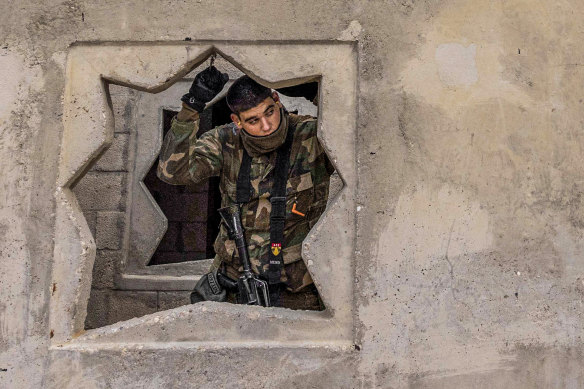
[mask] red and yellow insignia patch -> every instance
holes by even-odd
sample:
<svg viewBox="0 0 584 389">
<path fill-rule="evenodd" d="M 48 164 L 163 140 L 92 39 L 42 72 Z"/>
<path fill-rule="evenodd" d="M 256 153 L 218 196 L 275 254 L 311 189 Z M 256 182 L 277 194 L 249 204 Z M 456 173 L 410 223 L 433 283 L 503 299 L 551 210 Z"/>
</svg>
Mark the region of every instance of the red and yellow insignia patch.
<svg viewBox="0 0 584 389">
<path fill-rule="evenodd" d="M 281 249 L 281 243 L 272 243 L 271 246 L 271 250 L 274 256 L 276 256 L 280 253 Z"/>
</svg>

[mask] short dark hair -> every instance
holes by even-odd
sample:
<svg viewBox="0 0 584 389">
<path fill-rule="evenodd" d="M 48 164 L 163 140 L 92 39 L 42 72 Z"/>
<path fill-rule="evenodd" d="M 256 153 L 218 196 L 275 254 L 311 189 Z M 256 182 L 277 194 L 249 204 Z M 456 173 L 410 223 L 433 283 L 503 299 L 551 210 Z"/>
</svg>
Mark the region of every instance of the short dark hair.
<svg viewBox="0 0 584 389">
<path fill-rule="evenodd" d="M 246 75 L 244 75 L 236 80 L 229 89 L 226 96 L 226 102 L 233 113 L 238 114 L 241 112 L 248 110 L 256 106 L 267 98 L 272 96 L 272 92 L 271 89 L 261 85 Z"/>
</svg>

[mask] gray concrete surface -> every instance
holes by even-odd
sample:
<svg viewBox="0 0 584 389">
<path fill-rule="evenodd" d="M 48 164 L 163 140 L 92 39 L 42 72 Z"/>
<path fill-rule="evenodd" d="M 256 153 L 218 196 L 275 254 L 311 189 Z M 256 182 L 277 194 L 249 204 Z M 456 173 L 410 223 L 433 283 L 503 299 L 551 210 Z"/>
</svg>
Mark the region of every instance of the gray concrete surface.
<svg viewBox="0 0 584 389">
<path fill-rule="evenodd" d="M 209 340 L 269 342 L 310 340 L 321 343 L 351 345 L 353 340 L 352 269 L 356 176 L 356 163 L 354 159 L 356 111 L 356 55 L 353 44 L 266 43 L 253 45 L 217 42 L 161 45 L 113 44 L 80 44 L 70 50 L 66 64 L 72 75 L 66 84 L 64 129 L 59 166 L 57 216 L 53 270 L 53 283 L 58 287 L 52 295 L 49 316 L 54 345 L 83 342 L 93 338 L 102 343 L 140 338 L 145 342 L 205 341 Z M 290 85 L 293 81 L 310 81 L 321 75 L 319 122 L 321 144 L 326 147 L 345 185 L 307 237 L 303 246 L 303 257 L 327 309 L 326 314 L 300 313 L 282 309 L 273 320 L 264 315 L 244 317 L 240 326 L 230 333 L 225 326 L 240 309 L 230 304 L 221 304 L 213 308 L 184 309 L 164 317 L 170 318 L 166 326 L 177 330 L 160 333 L 149 319 L 137 320 L 131 328 L 125 321 L 101 329 L 88 331 L 87 336 L 79 337 L 86 317 L 88 296 L 96 306 L 106 305 L 107 318 L 129 319 L 149 312 L 144 307 L 156 308 L 152 302 L 158 294 L 150 292 L 131 292 L 132 299 L 119 298 L 124 295 L 116 291 L 91 291 L 91 280 L 96 246 L 88 231 L 88 225 L 71 189 L 86 170 L 105 151 L 112 139 L 115 129 L 109 95 L 101 80 L 152 92 L 161 92 L 208 57 L 214 49 L 236 66 L 274 87 Z M 175 274 L 171 270 L 201 264 L 190 263 L 142 268 L 143 272 L 156 273 L 158 283 Z M 100 236 L 107 243 L 109 237 L 100 235 L 100 225 L 107 225 L 105 215 L 121 216 L 119 212 L 99 212 L 96 224 L 97 248 L 114 249 L 120 246 L 100 243 Z M 129 253 L 137 251 L 136 242 L 151 240 L 156 243 L 162 235 L 153 232 L 130 238 Z M 262 62 L 261 57 L 275 58 L 284 49 L 288 54 L 286 62 Z M 146 212 L 146 207 L 134 207 L 131 213 L 132 224 Z M 137 68 L 133 63 L 145 63 L 156 57 L 165 58 L 152 66 Z M 144 150 L 151 160 L 157 155 L 156 147 Z M 101 173 L 97 182 L 110 182 Z M 154 211 L 159 207 L 152 201 L 147 202 Z M 147 161 L 146 156 L 139 156 L 136 161 Z M 138 179 L 143 175 L 138 168 L 135 175 Z M 149 192 L 133 190 L 130 195 Z M 100 188 L 90 188 L 97 196 Z M 160 139 L 160 133 L 153 133 L 154 139 Z M 159 275 L 164 269 L 168 269 L 168 275 Z M 345 237 L 341 245 L 338 240 L 339 235 Z M 140 258 L 145 264 L 149 255 Z M 197 328 L 194 334 L 186 329 Z M 157 245 L 149 243 L 150 251 Z M 126 305 L 135 299 L 136 305 Z M 328 61 L 333 56 L 337 61 Z M 87 141 L 80 145 L 80 139 Z"/>
<path fill-rule="evenodd" d="M 0 169 L 3 186 L 0 198 L 0 388 L 277 387 L 320 388 L 584 388 L 583 306 L 584 294 L 583 208 L 582 55 L 584 3 L 565 0 L 550 2 L 483 0 L 355 2 L 210 2 L 49 1 L 41 3 L 24 0 L 16 4 L 4 2 L 0 16 L 0 124 Z M 82 332 L 91 285 L 98 211 L 126 204 L 120 172 L 111 170 L 112 180 L 74 189 L 92 192 L 95 185 L 107 186 L 120 198 L 112 204 L 96 204 L 93 221 L 84 219 L 71 188 L 114 138 L 117 129 L 101 77 L 157 93 L 184 75 L 214 47 L 255 76 L 280 85 L 322 74 L 321 138 L 335 160 L 346 185 L 305 243 L 304 257 L 321 288 L 329 310 L 319 313 L 208 304 L 171 308 L 180 296 L 163 296 L 169 311 L 155 312 L 161 302 L 158 291 L 135 318 L 91 331 Z M 117 166 L 110 153 L 101 166 Z"/>
</svg>

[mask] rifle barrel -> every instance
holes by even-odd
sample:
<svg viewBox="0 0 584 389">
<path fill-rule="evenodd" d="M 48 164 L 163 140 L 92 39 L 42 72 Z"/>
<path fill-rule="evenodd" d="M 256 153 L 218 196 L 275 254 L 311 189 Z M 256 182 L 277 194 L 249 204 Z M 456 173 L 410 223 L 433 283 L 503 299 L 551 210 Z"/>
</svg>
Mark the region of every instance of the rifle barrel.
<svg viewBox="0 0 584 389">
<path fill-rule="evenodd" d="M 218 209 L 220 215 L 225 222 L 229 231 L 235 242 L 243 267 L 245 273 L 251 274 L 251 268 L 248 251 L 241 219 L 240 207 L 238 204 Z"/>
</svg>

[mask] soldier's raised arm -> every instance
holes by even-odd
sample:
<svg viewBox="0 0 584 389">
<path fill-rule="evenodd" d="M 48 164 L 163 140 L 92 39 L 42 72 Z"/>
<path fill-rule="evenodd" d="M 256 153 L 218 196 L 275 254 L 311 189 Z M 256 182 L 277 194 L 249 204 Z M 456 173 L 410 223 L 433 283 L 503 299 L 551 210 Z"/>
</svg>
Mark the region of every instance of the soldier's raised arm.
<svg viewBox="0 0 584 389">
<path fill-rule="evenodd" d="M 216 131 L 211 131 L 204 134 L 200 139 L 195 139 L 199 126 L 199 112 L 203 111 L 205 104 L 213 99 L 223 88 L 228 79 L 227 74 L 219 72 L 214 66 L 211 66 L 197 74 L 187 94 L 182 97 L 183 107 L 177 116 L 172 121 L 171 129 L 165 137 L 159 157 L 159 162 L 156 175 L 162 180 L 172 185 L 184 185 L 190 182 L 197 182 L 220 174 L 222 163 L 222 147 Z"/>
</svg>

